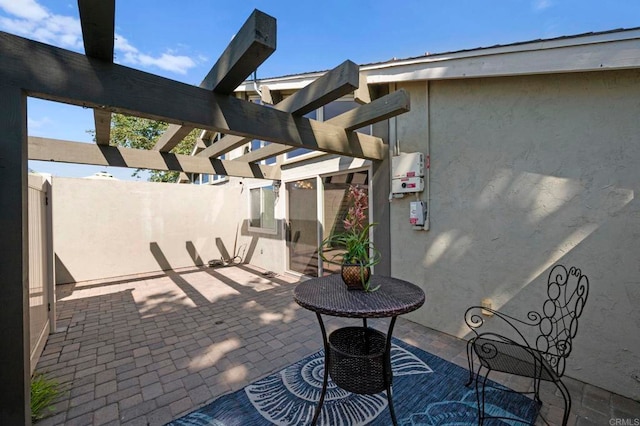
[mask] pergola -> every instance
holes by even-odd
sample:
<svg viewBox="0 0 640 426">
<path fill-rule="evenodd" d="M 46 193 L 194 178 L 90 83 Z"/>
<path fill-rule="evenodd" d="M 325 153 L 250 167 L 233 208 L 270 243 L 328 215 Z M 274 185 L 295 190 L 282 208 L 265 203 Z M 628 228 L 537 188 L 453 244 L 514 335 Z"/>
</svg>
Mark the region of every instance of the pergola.
<svg viewBox="0 0 640 426">
<path fill-rule="evenodd" d="M 366 82 L 359 90 L 359 67 L 351 61 L 346 61 L 302 89 L 271 107 L 235 97 L 234 90 L 252 74 L 276 49 L 276 19 L 257 10 L 252 13 L 198 87 L 182 83 L 114 63 L 115 0 L 78 0 L 85 54 L 80 54 L 6 33 L 0 32 L 0 178 L 0 223 L 3 235 L 0 269 L 4 287 L 0 293 L 0 319 L 3 348 L 0 352 L 0 424 L 29 424 L 30 418 L 28 260 L 27 197 L 27 159 L 271 179 L 280 179 L 280 166 L 258 164 L 261 160 L 298 148 L 367 159 L 374 162 L 373 182 L 388 182 L 388 146 L 381 138 L 356 132 L 358 128 L 380 122 L 409 110 L 409 97 L 402 90 L 371 100 Z M 96 144 L 27 136 L 26 96 L 93 108 L 96 133 Z M 114 112 L 168 122 L 169 126 L 152 150 L 141 150 L 109 146 L 111 117 Z M 304 118 L 305 114 L 356 90 L 363 105 L 325 122 Z M 190 132 L 195 128 L 204 130 L 198 143 L 205 149 L 191 156 L 169 152 Z M 223 160 L 216 158 L 254 139 L 269 141 L 269 145 L 232 160 Z M 209 136 L 217 132 L 224 136 L 213 143 Z"/>
</svg>

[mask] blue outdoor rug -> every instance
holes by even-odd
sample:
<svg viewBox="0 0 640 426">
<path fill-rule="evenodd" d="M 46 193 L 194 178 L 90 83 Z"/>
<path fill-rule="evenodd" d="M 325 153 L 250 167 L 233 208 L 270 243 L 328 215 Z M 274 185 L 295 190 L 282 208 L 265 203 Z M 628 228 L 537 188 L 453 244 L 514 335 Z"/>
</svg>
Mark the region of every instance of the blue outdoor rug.
<svg viewBox="0 0 640 426">
<path fill-rule="evenodd" d="M 203 425 L 226 426 L 270 425 L 293 425 L 300 426 L 310 424 L 322 387 L 324 356 L 320 351 L 240 390 L 223 396 L 206 406 L 168 424 L 171 425 Z M 393 378 L 393 400 L 398 423 L 403 426 L 466 425 L 478 424 L 478 415 L 474 386 L 468 388 L 464 386 L 468 378 L 468 370 L 393 338 L 392 352 Z M 374 395 L 359 395 L 350 393 L 339 388 L 330 381 L 318 425 L 327 426 L 392 425 L 385 391 Z M 485 410 L 490 414 L 519 418 L 532 424 L 538 413 L 538 406 L 533 400 L 516 393 L 487 389 Z M 520 422 L 505 422 L 492 420 L 484 423 L 492 425 L 520 425 Z M 500 387 L 495 382 L 490 385 Z"/>
</svg>

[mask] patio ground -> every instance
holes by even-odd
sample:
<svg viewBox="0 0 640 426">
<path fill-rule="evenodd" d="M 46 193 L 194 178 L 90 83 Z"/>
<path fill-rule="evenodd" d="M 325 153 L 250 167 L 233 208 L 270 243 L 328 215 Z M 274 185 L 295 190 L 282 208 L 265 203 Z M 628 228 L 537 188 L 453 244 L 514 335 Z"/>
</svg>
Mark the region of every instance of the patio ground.
<svg viewBox="0 0 640 426">
<path fill-rule="evenodd" d="M 222 395 L 242 388 L 249 383 L 321 349 L 320 331 L 314 314 L 299 307 L 293 300 L 292 293 L 298 278 L 281 275 L 270 277 L 264 271 L 249 265 L 216 268 L 193 268 L 129 277 L 58 286 L 58 332 L 51 335 L 36 369 L 67 385 L 69 389 L 56 405 L 54 415 L 41 421 L 37 425 L 162 425 L 205 404 Z M 573 402 L 570 425 L 609 425 L 611 419 L 640 419 L 640 402 L 633 401 L 581 382 L 567 378 L 565 382 L 571 391 Z M 466 368 L 465 342 L 400 318 L 396 325 L 394 336 Z M 544 404 L 536 424 L 559 425 L 562 415 L 562 398 L 550 387 L 544 386 L 542 397 Z M 329 330 L 355 320 L 332 319 L 327 322 Z M 505 384 L 512 387 L 528 383 L 505 380 Z M 384 329 L 387 323 L 369 322 L 375 327 Z M 429 309 L 429 294 L 423 309 Z"/>
</svg>

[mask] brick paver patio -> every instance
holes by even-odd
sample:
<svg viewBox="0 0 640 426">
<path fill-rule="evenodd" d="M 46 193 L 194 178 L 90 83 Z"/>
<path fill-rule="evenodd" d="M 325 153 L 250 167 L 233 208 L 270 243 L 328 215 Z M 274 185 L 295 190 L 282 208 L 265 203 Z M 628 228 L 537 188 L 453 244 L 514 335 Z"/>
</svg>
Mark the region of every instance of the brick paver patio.
<svg viewBox="0 0 640 426">
<path fill-rule="evenodd" d="M 315 315 L 299 307 L 291 297 L 297 278 L 279 275 L 271 278 L 257 268 L 247 265 L 217 268 L 192 268 L 138 276 L 58 286 L 58 332 L 50 336 L 37 369 L 65 384 L 68 390 L 56 405 L 54 415 L 41 421 L 37 425 L 163 425 L 227 393 L 240 389 L 249 383 L 321 349 L 321 338 Z M 640 403 L 633 401 L 581 382 L 566 378 L 573 400 L 570 425 L 609 425 L 611 419 L 640 419 Z M 466 367 L 465 342 L 401 318 L 397 322 L 394 336 L 441 357 Z M 544 387 L 542 398 L 544 402 L 537 424 L 559 425 L 562 415 L 562 398 L 550 388 Z M 330 331 L 348 320 L 330 319 L 327 324 Z M 513 387 L 529 383 L 507 379 L 504 383 Z M 386 328 L 386 323 L 369 322 L 372 326 Z M 429 309 L 429 294 L 423 309 Z"/>
</svg>

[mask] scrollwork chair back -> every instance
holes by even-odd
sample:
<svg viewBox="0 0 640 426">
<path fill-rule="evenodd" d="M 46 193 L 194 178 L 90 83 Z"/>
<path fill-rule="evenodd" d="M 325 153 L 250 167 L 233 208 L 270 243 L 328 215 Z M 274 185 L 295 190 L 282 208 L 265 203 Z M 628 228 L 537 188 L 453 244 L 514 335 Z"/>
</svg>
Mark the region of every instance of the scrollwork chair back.
<svg viewBox="0 0 640 426">
<path fill-rule="evenodd" d="M 499 371 L 533 378 L 535 399 L 540 403 L 539 392 L 540 381 L 552 381 L 559 387 L 565 401 L 564 426 L 568 420 L 571 404 L 570 394 L 560 379 L 565 373 L 566 360 L 573 348 L 573 342 L 578 330 L 578 319 L 581 315 L 589 293 L 589 281 L 579 268 L 572 267 L 568 269 L 561 265 L 556 265 L 551 269 L 547 283 L 547 298 L 544 302 L 540 312 L 532 310 L 523 319 L 481 306 L 471 306 L 465 313 L 465 322 L 474 334 L 467 344 L 467 352 L 470 374 L 468 386 L 476 379 L 476 389 L 480 413 L 480 424 L 483 424 L 484 414 L 483 406 L 484 384 L 490 371 Z M 511 334 L 487 331 L 482 327 L 489 324 L 483 315 L 483 311 L 499 320 Z M 483 367 L 487 370 L 481 390 L 478 383 Z M 473 360 L 474 354 L 480 362 L 478 371 L 474 373 Z"/>
</svg>

